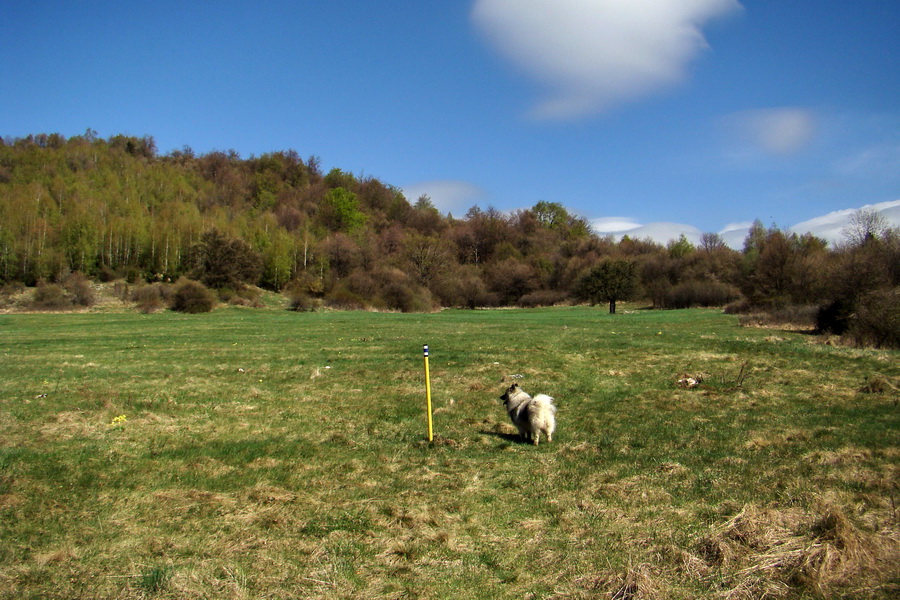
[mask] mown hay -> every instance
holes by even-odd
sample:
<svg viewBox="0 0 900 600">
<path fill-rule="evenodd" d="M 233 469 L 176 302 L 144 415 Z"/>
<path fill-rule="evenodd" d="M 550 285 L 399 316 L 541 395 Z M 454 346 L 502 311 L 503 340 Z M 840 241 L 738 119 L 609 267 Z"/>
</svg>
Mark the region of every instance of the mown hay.
<svg viewBox="0 0 900 600">
<path fill-rule="evenodd" d="M 818 596 L 828 597 L 840 591 L 866 591 L 868 597 L 888 596 L 898 590 L 895 577 L 900 570 L 900 536 L 896 530 L 874 532 L 858 529 L 840 508 L 821 501 L 810 514 L 797 508 L 760 508 L 750 505 L 700 541 L 697 550 L 704 561 L 719 572 L 726 584 L 721 597 L 731 599 L 778 599 L 805 592 Z"/>
</svg>

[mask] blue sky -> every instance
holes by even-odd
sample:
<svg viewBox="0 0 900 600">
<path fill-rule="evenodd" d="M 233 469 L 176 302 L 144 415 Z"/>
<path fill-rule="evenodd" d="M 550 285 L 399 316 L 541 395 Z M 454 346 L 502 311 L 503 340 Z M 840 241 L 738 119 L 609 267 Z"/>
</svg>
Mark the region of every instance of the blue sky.
<svg viewBox="0 0 900 600">
<path fill-rule="evenodd" d="M 0 135 L 12 137 L 41 132 L 80 135 L 89 127 L 105 137 L 119 133 L 154 136 L 161 153 L 189 146 L 197 153 L 233 149 L 243 157 L 287 149 L 320 157 L 324 168 L 337 167 L 402 187 L 411 201 L 426 192 L 440 209 L 460 217 L 473 205 L 509 210 L 529 207 L 541 200 L 556 202 L 591 220 L 597 230 L 669 237 L 685 233 L 738 231 L 755 219 L 784 228 L 871 204 L 900 225 L 900 4 L 897 0 L 491 0 L 395 0 L 128 2 L 65 2 L 0 0 Z"/>
</svg>

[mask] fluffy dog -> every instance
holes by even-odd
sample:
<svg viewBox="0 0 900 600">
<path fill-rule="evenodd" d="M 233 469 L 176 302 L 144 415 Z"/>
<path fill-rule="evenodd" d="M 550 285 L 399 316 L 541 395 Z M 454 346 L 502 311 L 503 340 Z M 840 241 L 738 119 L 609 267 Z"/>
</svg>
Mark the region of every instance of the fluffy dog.
<svg viewBox="0 0 900 600">
<path fill-rule="evenodd" d="M 557 409 L 554 403 L 554 398 L 544 394 L 539 394 L 533 398 L 521 389 L 519 385 L 514 382 L 501 397 L 512 422 L 518 429 L 523 439 L 532 441 L 534 445 L 538 445 L 541 433 L 545 435 L 548 442 L 552 442 L 552 435 L 555 429 L 555 414 Z"/>
</svg>

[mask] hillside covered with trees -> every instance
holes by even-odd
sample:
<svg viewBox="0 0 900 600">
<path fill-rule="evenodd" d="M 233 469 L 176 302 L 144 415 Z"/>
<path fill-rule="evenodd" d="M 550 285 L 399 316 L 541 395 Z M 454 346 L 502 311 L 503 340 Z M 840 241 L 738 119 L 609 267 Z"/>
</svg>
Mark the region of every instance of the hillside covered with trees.
<svg viewBox="0 0 900 600">
<path fill-rule="evenodd" d="M 612 311 L 616 300 L 644 298 L 656 308 L 738 305 L 775 312 L 804 307 L 818 316 L 820 327 L 842 333 L 869 311 L 878 310 L 875 320 L 895 322 L 894 337 L 874 336 L 869 343 L 896 344 L 900 274 L 900 234 L 870 213 L 857 214 L 842 246 L 830 249 L 824 241 L 755 223 L 740 252 L 728 248 L 717 234 L 705 234 L 699 248 L 682 238 L 663 246 L 647 240 L 603 238 L 594 234 L 584 219 L 570 214 L 560 202 L 539 201 L 529 209 L 508 213 L 473 206 L 462 218 L 441 214 L 426 196 L 408 200 L 399 189 L 374 177 L 357 176 L 337 168 L 323 174 L 318 157 L 303 158 L 292 149 L 242 159 L 234 150 L 197 155 L 188 148 L 160 156 L 152 137 L 113 136 L 105 140 L 89 129 L 82 137 L 41 134 L 0 141 L 0 284 L 60 283 L 73 271 L 103 282 L 122 278 L 133 284 L 193 279 L 227 297 L 251 285 L 290 293 L 299 308 L 321 304 L 340 308 L 369 308 L 412 311 L 439 307 L 535 306 L 569 302 L 608 303 Z"/>
</svg>

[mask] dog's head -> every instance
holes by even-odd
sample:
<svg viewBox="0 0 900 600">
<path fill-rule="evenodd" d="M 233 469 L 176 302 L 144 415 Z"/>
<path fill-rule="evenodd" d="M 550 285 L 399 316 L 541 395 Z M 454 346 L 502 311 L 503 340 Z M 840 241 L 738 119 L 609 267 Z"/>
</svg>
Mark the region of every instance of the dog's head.
<svg viewBox="0 0 900 600">
<path fill-rule="evenodd" d="M 509 402 L 511 397 L 512 397 L 519 393 L 521 390 L 520 386 L 516 383 L 513 383 L 505 392 L 500 398 L 506 406 Z"/>
</svg>

